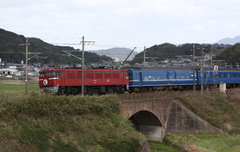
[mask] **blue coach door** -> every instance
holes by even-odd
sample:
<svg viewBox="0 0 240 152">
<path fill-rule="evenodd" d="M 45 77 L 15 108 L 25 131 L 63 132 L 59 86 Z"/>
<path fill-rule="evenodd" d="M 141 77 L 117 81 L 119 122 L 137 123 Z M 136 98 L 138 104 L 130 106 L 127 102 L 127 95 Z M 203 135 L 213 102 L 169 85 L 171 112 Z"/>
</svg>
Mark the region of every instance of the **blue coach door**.
<svg viewBox="0 0 240 152">
<path fill-rule="evenodd" d="M 142 87 L 142 79 L 143 81 L 142 76 L 142 72 L 139 72 L 139 86 Z"/>
</svg>

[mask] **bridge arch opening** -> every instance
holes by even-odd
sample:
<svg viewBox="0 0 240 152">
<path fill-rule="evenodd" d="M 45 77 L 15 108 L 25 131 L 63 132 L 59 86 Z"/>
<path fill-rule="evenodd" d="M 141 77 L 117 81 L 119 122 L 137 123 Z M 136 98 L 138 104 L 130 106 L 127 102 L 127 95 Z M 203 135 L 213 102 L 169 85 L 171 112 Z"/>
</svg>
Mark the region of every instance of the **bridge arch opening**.
<svg viewBox="0 0 240 152">
<path fill-rule="evenodd" d="M 141 111 L 140 111 L 131 116 L 129 119 L 133 124 L 134 128 L 138 131 L 142 133 L 146 136 L 148 140 L 158 141 L 162 141 L 163 137 L 163 129 L 162 125 L 160 121 L 157 117 L 156 115 L 151 112 L 143 110 Z"/>
</svg>

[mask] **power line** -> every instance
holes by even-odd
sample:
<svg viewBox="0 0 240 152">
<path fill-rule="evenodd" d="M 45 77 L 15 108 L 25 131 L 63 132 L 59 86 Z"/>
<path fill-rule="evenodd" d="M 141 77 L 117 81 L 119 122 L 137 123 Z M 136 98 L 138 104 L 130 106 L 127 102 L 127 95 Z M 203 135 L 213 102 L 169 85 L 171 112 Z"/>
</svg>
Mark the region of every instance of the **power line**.
<svg viewBox="0 0 240 152">
<path fill-rule="evenodd" d="M 131 48 L 132 51 L 132 48 L 135 48 L 135 46 L 130 46 L 118 45 L 114 45 L 100 44 L 95 44 L 95 43 L 91 46 L 95 47 L 106 48 Z M 80 44 L 78 43 L 64 43 L 58 42 L 60 43 L 51 43 L 49 44 L 56 45 L 63 45 L 66 46 L 64 45 L 70 46 L 74 46 L 74 45 L 78 46 Z M 144 47 L 136 47 L 141 49 L 136 49 L 139 50 L 143 51 Z"/>
</svg>

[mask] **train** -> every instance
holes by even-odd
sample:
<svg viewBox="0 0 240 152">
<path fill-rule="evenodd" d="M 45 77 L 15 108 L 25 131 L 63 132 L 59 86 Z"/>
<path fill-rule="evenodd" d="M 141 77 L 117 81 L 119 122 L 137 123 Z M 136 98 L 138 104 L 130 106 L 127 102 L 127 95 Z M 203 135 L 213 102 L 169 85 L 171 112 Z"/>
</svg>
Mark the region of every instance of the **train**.
<svg viewBox="0 0 240 152">
<path fill-rule="evenodd" d="M 69 68 L 65 69 L 57 69 L 50 68 L 39 71 L 39 86 L 41 92 L 51 92 L 62 95 L 63 94 L 82 94 L 86 95 L 115 93 L 136 92 L 146 92 L 166 90 L 186 90 L 193 89 L 193 87 L 200 88 L 201 84 L 206 88 L 210 88 L 215 85 L 217 86 L 222 83 L 226 83 L 227 87 L 240 87 L 240 71 L 236 70 L 204 70 L 206 71 L 187 69 L 145 69 L 137 68 L 115 69 L 84 69 L 82 72 L 82 69 L 73 69 Z"/>
</svg>

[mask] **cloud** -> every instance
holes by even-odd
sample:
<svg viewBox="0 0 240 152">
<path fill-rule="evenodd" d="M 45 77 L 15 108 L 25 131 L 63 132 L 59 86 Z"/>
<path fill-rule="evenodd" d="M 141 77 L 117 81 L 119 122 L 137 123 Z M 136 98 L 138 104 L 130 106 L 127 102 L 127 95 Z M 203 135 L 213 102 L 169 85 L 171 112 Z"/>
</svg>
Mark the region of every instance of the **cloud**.
<svg viewBox="0 0 240 152">
<path fill-rule="evenodd" d="M 142 46 L 146 45 L 149 46 L 166 42 L 179 43 L 185 43 L 189 41 L 200 42 L 212 42 L 227 36 L 235 36 L 239 35 L 240 31 L 238 27 L 239 23 L 240 13 L 239 9 L 240 1 L 236 0 L 194 0 L 133 0 L 129 1 L 125 0 L 89 0 L 85 1 L 81 0 L 37 0 L 33 1 L 27 0 L 4 0 L 0 6 L 0 12 L 1 28 L 15 32 L 30 37 L 36 37 L 53 42 L 60 41 L 79 42 L 82 35 L 92 40 L 96 40 L 96 43 L 110 45 Z"/>
</svg>

